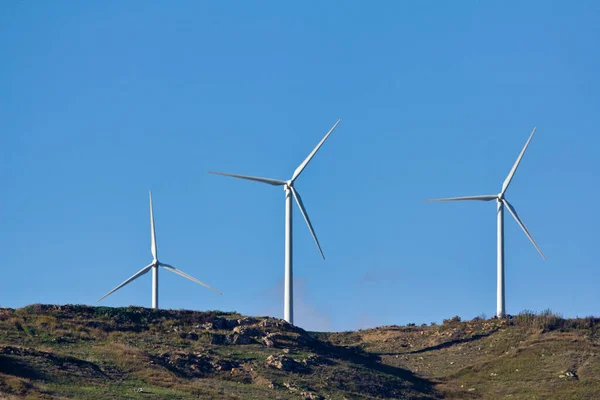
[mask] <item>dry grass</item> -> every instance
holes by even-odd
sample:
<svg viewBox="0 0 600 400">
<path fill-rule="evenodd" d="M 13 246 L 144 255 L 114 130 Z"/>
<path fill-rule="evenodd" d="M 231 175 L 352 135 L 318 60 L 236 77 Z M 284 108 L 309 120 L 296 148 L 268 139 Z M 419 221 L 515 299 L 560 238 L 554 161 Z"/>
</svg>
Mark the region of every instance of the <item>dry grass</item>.
<svg viewBox="0 0 600 400">
<path fill-rule="evenodd" d="M 330 398 L 442 398 L 461 399 L 532 398 L 583 399 L 600 398 L 600 341 L 598 334 L 599 318 L 566 319 L 547 311 L 537 314 L 527 311 L 507 319 L 476 319 L 465 322 L 454 316 L 435 326 L 391 326 L 353 332 L 310 334 L 278 320 L 258 318 L 241 321 L 241 316 L 235 313 L 150 310 L 137 307 L 117 308 L 78 306 L 51 306 L 39 304 L 16 310 L 0 309 L 0 395 L 10 398 L 140 398 L 134 389 L 143 388 L 143 398 L 296 399 L 318 393 Z M 286 354 L 305 368 L 295 373 L 266 366 L 268 356 Z M 245 325 L 250 333 L 246 344 L 231 344 Z M 270 349 L 260 343 L 267 333 L 275 334 L 276 346 Z M 18 357 L 10 353 L 12 348 L 25 350 Z M 319 360 L 309 364 L 301 364 L 306 360 Z"/>
</svg>

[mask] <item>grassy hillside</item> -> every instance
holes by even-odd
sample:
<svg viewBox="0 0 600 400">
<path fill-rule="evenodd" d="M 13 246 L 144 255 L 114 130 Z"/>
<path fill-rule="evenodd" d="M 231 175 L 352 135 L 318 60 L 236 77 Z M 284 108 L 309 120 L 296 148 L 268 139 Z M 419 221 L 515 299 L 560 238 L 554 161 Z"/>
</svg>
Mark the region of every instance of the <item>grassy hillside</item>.
<svg viewBox="0 0 600 400">
<path fill-rule="evenodd" d="M 19 309 L 0 309 L 0 393 L 7 398 L 180 399 L 432 399 L 448 398 L 461 399 L 529 398 L 584 399 L 600 398 L 600 320 L 593 318 L 566 320 L 547 313 L 540 315 L 525 313 L 510 319 L 475 320 L 464 322 L 452 318 L 439 326 L 396 326 L 342 333 L 310 333 L 277 319 L 245 317 L 234 313 L 155 310 L 134 307 L 122 308 L 34 305 Z"/>
</svg>

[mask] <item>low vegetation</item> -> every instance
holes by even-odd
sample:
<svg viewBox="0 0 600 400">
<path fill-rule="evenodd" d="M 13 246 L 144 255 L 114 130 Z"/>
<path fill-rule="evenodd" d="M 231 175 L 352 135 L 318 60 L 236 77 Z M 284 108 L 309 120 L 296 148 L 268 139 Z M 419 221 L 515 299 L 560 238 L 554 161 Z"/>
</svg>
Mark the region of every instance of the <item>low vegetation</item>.
<svg viewBox="0 0 600 400">
<path fill-rule="evenodd" d="M 527 311 L 509 318 L 462 321 L 459 317 L 449 318 L 439 325 L 423 326 L 389 326 L 353 332 L 327 333 L 307 332 L 278 319 L 245 317 L 235 313 L 153 310 L 136 307 L 118 308 L 79 306 L 34 305 L 18 309 L 0 309 L 0 394 L 6 398 L 51 399 L 57 398 L 94 399 L 339 399 L 463 399 L 530 398 L 583 399 L 600 398 L 600 318 L 565 319 L 548 311 L 537 314 Z"/>
</svg>

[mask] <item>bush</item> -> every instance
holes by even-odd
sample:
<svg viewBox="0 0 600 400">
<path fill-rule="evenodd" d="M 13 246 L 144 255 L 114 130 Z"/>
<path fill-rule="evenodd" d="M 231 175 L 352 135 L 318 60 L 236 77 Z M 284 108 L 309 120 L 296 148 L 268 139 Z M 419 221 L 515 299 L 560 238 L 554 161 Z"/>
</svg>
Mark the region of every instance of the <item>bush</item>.
<svg viewBox="0 0 600 400">
<path fill-rule="evenodd" d="M 19 312 L 27 314 L 41 314 L 49 307 L 38 303 L 37 304 L 29 305 L 18 309 Z"/>
<path fill-rule="evenodd" d="M 443 321 L 443 325 L 456 323 L 460 323 L 461 322 L 461 318 L 458 316 L 456 316 L 448 319 L 444 319 Z"/>
<path fill-rule="evenodd" d="M 512 325 L 521 326 L 542 330 L 544 332 L 548 332 L 556 330 L 562 330 L 570 328 L 575 328 L 577 324 L 575 320 L 570 320 L 569 323 L 559 314 L 553 313 L 549 308 L 536 315 L 532 310 L 525 310 L 512 318 Z"/>
<path fill-rule="evenodd" d="M 536 318 L 536 314 L 533 311 L 529 310 L 523 310 L 517 315 L 512 318 L 512 321 L 514 325 L 532 325 Z"/>
</svg>

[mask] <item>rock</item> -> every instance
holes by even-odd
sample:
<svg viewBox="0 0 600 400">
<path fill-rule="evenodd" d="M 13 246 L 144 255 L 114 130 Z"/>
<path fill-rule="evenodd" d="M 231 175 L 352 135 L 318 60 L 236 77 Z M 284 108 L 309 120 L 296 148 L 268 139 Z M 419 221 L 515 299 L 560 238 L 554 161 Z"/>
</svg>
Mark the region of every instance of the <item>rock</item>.
<svg viewBox="0 0 600 400">
<path fill-rule="evenodd" d="M 265 328 L 270 328 L 277 327 L 277 323 L 275 321 L 268 319 L 264 319 L 258 323 L 258 326 Z"/>
<path fill-rule="evenodd" d="M 227 344 L 228 342 L 228 340 L 226 336 L 222 334 L 212 334 L 211 337 L 211 344 L 219 344 L 217 345 Z"/>
<path fill-rule="evenodd" d="M 264 337 L 262 340 L 263 345 L 269 348 L 271 348 L 275 347 L 275 343 L 272 339 L 267 336 L 268 337 Z"/>
<path fill-rule="evenodd" d="M 234 369 L 235 368 L 239 367 L 239 364 L 235 362 L 227 360 L 217 360 L 212 363 L 213 368 L 217 371 L 230 371 Z"/>
<path fill-rule="evenodd" d="M 243 326 L 237 326 L 233 329 L 233 333 L 228 336 L 229 341 L 233 344 L 250 344 L 256 342 L 255 338 L 261 336 L 261 332 L 257 329 L 253 327 Z"/>
<path fill-rule="evenodd" d="M 242 345 L 255 343 L 255 341 L 252 337 L 244 335 L 236 334 L 232 334 L 227 337 L 228 341 L 232 344 Z"/>
<path fill-rule="evenodd" d="M 316 393 L 310 392 L 301 392 L 301 398 L 304 400 L 324 400 L 327 399 L 323 396 Z"/>
<path fill-rule="evenodd" d="M 238 322 L 237 320 L 231 320 L 224 318 L 220 317 L 216 317 L 212 322 L 212 328 L 218 330 L 230 330 L 237 326 Z"/>
<path fill-rule="evenodd" d="M 213 372 L 213 366 L 210 357 L 204 354 L 198 353 L 177 352 L 173 353 L 166 352 L 158 356 L 156 360 L 162 365 L 167 367 L 172 370 L 176 370 L 179 374 L 190 377 L 195 376 L 200 376 Z"/>
<path fill-rule="evenodd" d="M 469 392 L 473 392 L 477 390 L 474 388 L 469 388 L 468 390 Z"/>
<path fill-rule="evenodd" d="M 241 326 L 237 326 L 233 329 L 233 333 L 236 334 L 248 336 L 252 337 L 256 337 L 261 335 L 261 333 L 258 329 L 253 327 L 243 326 L 239 325 Z"/>
<path fill-rule="evenodd" d="M 264 346 L 272 348 L 277 347 L 277 340 L 283 337 L 281 334 L 277 333 L 267 333 L 265 337 L 263 337 L 262 341 Z"/>
<path fill-rule="evenodd" d="M 238 319 L 237 322 L 238 325 L 252 325 L 257 323 L 258 322 L 256 318 L 248 317 L 243 317 L 245 318 Z"/>
<path fill-rule="evenodd" d="M 306 367 L 292 358 L 287 356 L 279 355 L 272 355 L 267 358 L 266 363 L 267 367 L 275 368 L 283 371 L 294 372 L 306 372 Z"/>
<path fill-rule="evenodd" d="M 211 328 L 213 329 L 222 330 L 226 329 L 227 324 L 227 320 L 224 318 L 217 317 L 219 318 L 214 318 L 211 324 Z"/>
<path fill-rule="evenodd" d="M 578 377 L 575 371 L 569 370 L 565 371 L 561 371 L 559 378 L 571 378 L 578 379 Z"/>
<path fill-rule="evenodd" d="M 279 328 L 283 327 L 288 323 L 283 320 L 281 320 L 270 318 L 266 318 L 262 320 L 258 323 L 259 328 L 260 327 L 267 328 Z"/>
<path fill-rule="evenodd" d="M 311 355 L 306 358 L 306 359 L 302 361 L 302 363 L 308 366 L 329 365 L 333 365 L 334 363 L 330 360 L 324 357 L 317 355 Z"/>
</svg>

